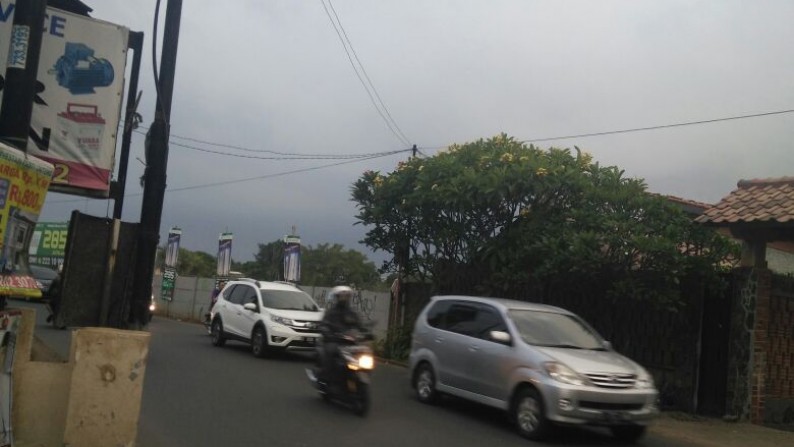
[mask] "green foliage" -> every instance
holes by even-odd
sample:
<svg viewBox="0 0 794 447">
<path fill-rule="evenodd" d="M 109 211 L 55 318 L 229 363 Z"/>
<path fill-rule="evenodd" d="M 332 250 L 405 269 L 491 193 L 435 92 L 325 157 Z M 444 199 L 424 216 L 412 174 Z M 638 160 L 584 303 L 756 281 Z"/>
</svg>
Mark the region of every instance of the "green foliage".
<svg viewBox="0 0 794 447">
<path fill-rule="evenodd" d="M 400 263 L 407 275 L 433 283 L 437 291 L 525 297 L 528 291 L 548 290 L 549 285 L 575 280 L 583 282 L 608 278 L 614 283 L 614 296 L 639 296 L 663 303 L 676 300 L 680 279 L 689 274 L 713 277 L 735 254 L 736 248 L 714 231 L 696 225 L 675 206 L 662 197 L 648 193 L 642 179 L 624 178 L 624 172 L 616 167 L 602 167 L 583 151 L 553 148 L 543 150 L 500 134 L 494 138 L 456 146 L 429 158 L 413 158 L 389 174 L 367 171 L 352 186 L 352 199 L 358 204 L 357 222 L 368 227 L 364 243 L 376 250 L 383 250 L 394 255 L 382 270 L 393 272 Z"/>
<path fill-rule="evenodd" d="M 199 251 L 193 251 L 180 247 L 177 265 L 177 271 L 180 276 L 189 276 L 212 277 L 216 274 L 217 262 L 216 257 L 207 253 Z M 156 266 L 163 266 L 162 248 L 157 249 Z"/>
<path fill-rule="evenodd" d="M 375 353 L 380 357 L 399 361 L 407 361 L 410 353 L 412 334 L 413 329 L 412 325 L 404 325 L 395 327 L 389 328 L 386 338 L 377 341 L 374 346 Z"/>
<path fill-rule="evenodd" d="M 350 249 L 345 249 L 341 244 L 320 244 L 316 247 L 308 246 L 301 246 L 301 284 L 307 285 L 328 286 L 342 282 L 346 284 L 351 284 L 360 289 L 379 290 L 383 288 L 376 266 L 360 252 Z M 246 276 L 267 280 L 280 280 L 283 276 L 283 243 L 279 240 L 265 244 L 260 244 L 254 260 L 235 266 Z"/>
<path fill-rule="evenodd" d="M 341 244 L 320 244 L 315 247 L 302 247 L 301 265 L 302 283 L 314 285 L 330 285 L 341 283 L 360 289 L 370 289 L 382 282 L 374 263 L 367 260 L 366 256 L 360 252 L 350 249 L 345 250 Z"/>
</svg>

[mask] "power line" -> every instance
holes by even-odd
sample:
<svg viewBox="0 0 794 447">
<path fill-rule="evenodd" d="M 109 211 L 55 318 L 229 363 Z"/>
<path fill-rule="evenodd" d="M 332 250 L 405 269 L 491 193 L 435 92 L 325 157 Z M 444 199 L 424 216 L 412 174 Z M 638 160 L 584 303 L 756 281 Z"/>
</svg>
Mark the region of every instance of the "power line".
<svg viewBox="0 0 794 447">
<path fill-rule="evenodd" d="M 402 140 L 405 144 L 410 145 L 410 140 L 401 129 L 393 118 L 367 73 L 363 64 L 360 60 L 351 42 L 331 1 L 332 0 L 327 0 L 333 14 L 351 51 L 363 74 L 386 115 L 402 138 Z"/>
<path fill-rule="evenodd" d="M 793 113 L 794 109 L 758 113 L 711 119 L 670 124 L 627 129 L 570 135 L 529 139 L 520 140 L 523 143 L 529 143 L 559 140 L 607 135 L 645 131 L 679 127 L 694 125 L 707 124 L 726 121 L 736 120 L 760 117 Z M 432 150 L 444 149 L 448 146 L 442 146 L 422 147 L 419 149 Z"/>
<path fill-rule="evenodd" d="M 409 150 L 399 150 L 392 153 L 386 153 L 357 159 L 349 160 L 323 165 L 287 171 L 259 176 L 211 183 L 195 185 L 184 187 L 167 189 L 166 192 L 175 192 L 220 186 L 245 182 L 272 178 L 301 173 L 332 167 L 375 159 L 407 151 Z M 69 199 L 50 202 L 54 204 L 80 202 L 88 199 L 86 197 L 79 199 Z M 128 194 L 127 197 L 141 196 L 142 193 Z"/>
<path fill-rule="evenodd" d="M 250 157 L 250 158 L 273 159 L 336 159 L 359 158 L 393 153 L 394 151 L 389 151 L 372 153 L 352 154 L 336 154 L 304 153 L 296 153 L 282 152 L 264 149 L 254 149 L 237 145 L 215 142 L 171 134 L 170 139 L 177 139 L 199 143 L 206 145 L 237 150 L 245 152 L 260 153 L 269 153 L 283 156 L 286 158 L 271 157 Z M 186 148 L 244 158 L 249 158 L 240 155 L 217 151 L 213 151 L 182 143 L 170 141 L 170 144 Z M 134 132 L 143 135 L 147 133 L 136 129 Z M 138 125 L 142 129 L 149 129 L 146 126 Z M 396 151 L 399 152 L 409 150 L 405 149 Z"/>
<path fill-rule="evenodd" d="M 389 120 L 386 115 L 387 114 L 391 117 L 382 101 L 380 103 L 383 108 L 386 112 L 385 114 L 378 105 L 372 92 L 380 98 L 373 84 L 368 85 L 364 80 L 351 55 L 351 50 L 355 53 L 349 40 L 346 41 L 350 46 L 350 51 L 345 43 L 346 35 L 340 22 L 335 22 L 328 8 L 325 3 L 325 0 L 321 0 L 325 12 L 331 22 L 338 37 L 341 43 L 349 61 L 357 77 L 364 88 L 372 103 L 378 113 L 386 124 L 389 129 L 395 136 L 399 140 L 406 146 L 410 146 L 410 140 L 405 137 L 400 130 L 398 133 L 399 128 L 393 120 Z M 359 60 L 359 64 L 364 75 L 367 76 L 362 66 Z M 356 60 L 358 61 L 357 55 Z"/>
<path fill-rule="evenodd" d="M 365 159 L 377 156 L 386 156 L 408 151 L 407 149 L 396 150 L 373 154 L 352 155 L 348 154 L 344 155 L 320 155 L 306 156 L 302 155 L 286 156 L 263 156 L 245 155 L 207 149 L 171 141 L 171 145 L 198 151 L 233 157 L 248 159 L 269 160 L 329 160 L 352 159 Z"/>
</svg>

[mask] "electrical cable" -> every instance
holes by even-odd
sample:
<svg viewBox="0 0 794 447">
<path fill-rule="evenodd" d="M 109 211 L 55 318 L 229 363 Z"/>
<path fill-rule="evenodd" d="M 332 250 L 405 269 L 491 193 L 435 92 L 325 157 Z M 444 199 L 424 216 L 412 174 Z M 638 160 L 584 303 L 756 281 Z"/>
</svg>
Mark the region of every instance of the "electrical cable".
<svg viewBox="0 0 794 447">
<path fill-rule="evenodd" d="M 408 150 L 400 150 L 393 153 L 386 153 L 369 157 L 343 161 L 329 164 L 293 170 L 253 177 L 196 185 L 178 188 L 174 188 L 166 189 L 166 192 L 175 192 L 219 186 L 278 177 L 306 172 L 353 163 L 375 159 L 407 151 Z M 79 201 L 88 200 L 88 198 L 59 200 L 48 203 L 57 204 L 79 202 Z M 125 195 L 128 197 L 134 197 L 144 195 L 141 193 Z M 111 200 L 110 198 L 97 200 Z"/>
<path fill-rule="evenodd" d="M 403 143 L 410 145 L 410 140 L 401 129 L 393 118 L 367 73 L 363 64 L 360 60 L 354 47 L 348 36 L 334 7 L 331 0 L 327 0 L 333 14 L 352 53 L 362 72 L 384 112 L 402 138 Z"/>
<path fill-rule="evenodd" d="M 402 137 L 395 129 L 391 122 L 387 118 L 376 102 L 372 92 L 365 82 L 355 64 L 342 35 L 342 34 L 334 21 L 328 8 L 326 5 L 324 0 L 321 0 L 325 12 L 331 22 L 338 37 L 343 46 L 345 52 L 350 63 L 353 68 L 356 75 L 369 97 L 371 102 L 389 129 L 401 143 L 407 146 L 410 146 L 410 141 Z"/>
<path fill-rule="evenodd" d="M 522 143 L 529 143 L 559 140 L 599 136 L 655 130 L 695 125 L 708 124 L 712 123 L 777 115 L 783 114 L 794 113 L 794 109 L 788 109 L 776 111 L 766 112 L 711 119 L 678 123 L 625 129 L 620 130 L 596 132 L 562 136 L 527 139 L 521 140 Z M 435 150 L 447 148 L 448 146 L 443 146 L 421 147 L 421 149 L 430 150 Z"/>
<path fill-rule="evenodd" d="M 376 153 L 352 154 L 338 154 L 334 155 L 315 153 L 292 153 L 261 149 L 254 149 L 241 146 L 215 142 L 209 141 L 171 134 L 169 137 L 199 143 L 207 145 L 232 149 L 246 152 L 261 153 L 270 153 L 276 155 L 280 155 L 293 158 L 286 159 L 304 159 L 347 158 L 354 158 L 378 155 L 383 154 L 392 153 L 393 151 L 380 152 Z M 170 143 L 179 146 L 199 150 L 204 150 L 194 146 L 182 144 L 176 142 L 170 141 Z M 226 154 L 234 156 L 239 155 L 220 152 L 215 152 L 221 154 Z M 148 130 L 148 127 L 140 125 L 140 129 Z M 142 135 L 147 133 L 136 130 L 135 132 Z M 207 149 L 206 152 L 212 152 Z"/>
</svg>

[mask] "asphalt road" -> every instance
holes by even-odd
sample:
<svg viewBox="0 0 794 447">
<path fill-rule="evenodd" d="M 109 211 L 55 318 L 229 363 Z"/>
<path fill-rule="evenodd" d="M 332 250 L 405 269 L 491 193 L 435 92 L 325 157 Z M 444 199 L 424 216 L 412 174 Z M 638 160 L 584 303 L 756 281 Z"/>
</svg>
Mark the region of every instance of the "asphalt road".
<svg viewBox="0 0 794 447">
<path fill-rule="evenodd" d="M 417 403 L 409 384 L 407 370 L 398 366 L 379 364 L 373 374 L 372 409 L 367 417 L 361 418 L 341 406 L 326 404 L 311 387 L 303 371 L 314 362 L 309 354 L 287 354 L 271 359 L 256 359 L 245 344 L 230 342 L 223 348 L 213 347 L 203 326 L 155 317 L 149 328 L 152 334 L 138 429 L 138 447 L 252 446 L 257 445 L 300 447 L 323 446 L 405 446 L 420 447 L 497 445 L 501 447 L 537 445 L 592 446 L 620 446 L 604 429 L 569 428 L 558 430 L 547 443 L 533 443 L 518 436 L 502 412 L 456 399 L 445 399 L 438 407 Z M 44 322 L 44 310 L 27 302 L 24 306 L 37 308 L 39 325 L 36 330 L 37 336 L 64 356 L 68 351 L 70 331 L 53 329 Z M 661 437 L 651 431 L 638 445 L 649 447 L 685 447 L 693 445 Z"/>
<path fill-rule="evenodd" d="M 447 399 L 439 406 L 428 406 L 416 402 L 409 385 L 407 370 L 398 366 L 378 365 L 373 375 L 373 400 L 371 413 L 365 418 L 358 417 L 343 407 L 324 403 L 308 383 L 304 369 L 312 364 L 311 356 L 303 354 L 288 354 L 272 359 L 256 359 L 246 345 L 230 342 L 223 348 L 212 347 L 203 326 L 156 318 L 149 327 L 153 335 L 147 367 L 137 443 L 142 447 L 217 446 L 246 446 L 261 445 L 298 447 L 321 446 L 414 446 L 418 447 L 498 445 L 502 447 L 537 445 L 518 436 L 502 412 L 454 399 Z M 559 431 L 547 445 L 592 446 L 620 445 L 604 429 L 566 429 Z M 640 443 L 648 447 L 675 446 L 675 441 L 650 435 Z"/>
</svg>

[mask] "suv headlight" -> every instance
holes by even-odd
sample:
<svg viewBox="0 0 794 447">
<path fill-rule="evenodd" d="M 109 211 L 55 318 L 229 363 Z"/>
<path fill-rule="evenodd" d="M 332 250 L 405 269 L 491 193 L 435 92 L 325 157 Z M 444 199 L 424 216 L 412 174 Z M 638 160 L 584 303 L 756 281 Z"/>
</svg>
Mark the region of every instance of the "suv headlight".
<svg viewBox="0 0 794 447">
<path fill-rule="evenodd" d="M 547 373 L 550 377 L 559 382 L 567 384 L 581 386 L 587 383 L 586 379 L 562 363 L 554 362 L 548 362 L 543 364 Z"/>
<path fill-rule="evenodd" d="M 294 324 L 293 320 L 286 318 L 278 316 L 272 315 L 271 318 L 272 321 L 286 326 L 293 326 Z"/>
</svg>

